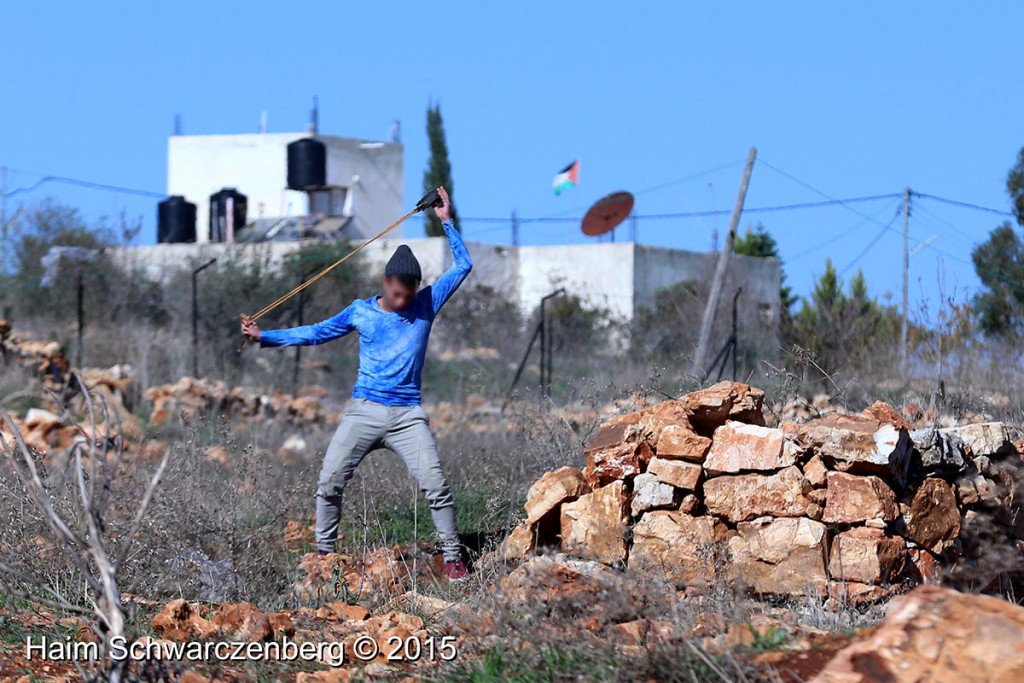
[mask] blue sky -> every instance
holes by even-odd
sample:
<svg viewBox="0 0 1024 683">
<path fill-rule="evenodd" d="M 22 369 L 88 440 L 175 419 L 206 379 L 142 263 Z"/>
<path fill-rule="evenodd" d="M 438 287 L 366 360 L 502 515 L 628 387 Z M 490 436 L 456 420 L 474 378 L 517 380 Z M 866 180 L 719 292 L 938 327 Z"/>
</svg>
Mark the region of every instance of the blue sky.
<svg viewBox="0 0 1024 683">
<path fill-rule="evenodd" d="M 905 188 L 1008 210 L 1004 178 L 1024 140 L 1024 82 L 1018 70 L 1024 6 L 1018 2 L 785 3 L 579 2 L 539 3 L 340 3 L 199 2 L 184 0 L 174 3 L 4 3 L 0 10 L 0 37 L 5 65 L 0 78 L 0 164 L 9 167 L 8 189 L 30 185 L 47 173 L 155 191 L 165 190 L 167 137 L 179 112 L 187 134 L 255 132 L 265 109 L 271 131 L 304 130 L 313 94 L 319 96 L 322 132 L 386 140 L 393 120 L 401 119 L 406 150 L 406 203 L 418 197 L 426 158 L 425 109 L 431 98 L 441 103 L 449 138 L 457 204 L 465 217 L 582 215 L 589 204 L 610 190 L 634 190 L 640 215 L 732 207 L 746 150 L 755 144 L 764 163 L 755 167 L 746 205 L 755 207 L 898 192 Z M 744 217 L 744 225 L 761 220 L 779 241 L 791 284 L 806 295 L 828 256 L 849 276 L 863 267 L 873 294 L 900 296 L 901 238 L 896 199 L 853 206 Z M 935 306 L 940 295 L 962 297 L 976 286 L 969 251 L 1002 218 L 921 200 L 911 215 L 912 244 L 936 234 L 935 241 L 912 258 L 912 300 Z M 18 201 L 52 196 L 81 208 L 89 219 L 125 212 L 144 220 L 143 243 L 155 239 L 155 199 L 48 184 Z M 705 251 L 729 220 L 724 217 L 639 222 L 641 242 Z M 548 244 L 584 241 L 572 222 L 524 225 L 524 243 Z M 581 158 L 581 185 L 556 198 L 549 189 L 553 174 L 574 158 Z M 467 222 L 463 228 L 470 240 L 508 241 L 507 225 Z"/>
</svg>

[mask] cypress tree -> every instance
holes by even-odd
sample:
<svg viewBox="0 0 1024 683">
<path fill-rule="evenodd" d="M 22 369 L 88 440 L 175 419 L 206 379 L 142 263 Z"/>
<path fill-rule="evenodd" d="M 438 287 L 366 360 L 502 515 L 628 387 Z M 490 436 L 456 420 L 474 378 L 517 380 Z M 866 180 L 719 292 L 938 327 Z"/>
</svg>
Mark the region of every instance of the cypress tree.
<svg viewBox="0 0 1024 683">
<path fill-rule="evenodd" d="M 442 117 L 439 105 L 428 105 L 427 114 L 427 130 L 430 152 L 427 167 L 424 173 L 424 193 L 429 191 L 439 186 L 444 186 L 452 200 L 451 214 L 456 230 L 460 230 L 459 222 L 456 211 L 454 197 L 452 175 Z M 432 210 L 426 210 L 424 214 L 426 235 L 431 236 L 443 236 L 444 232 L 440 221 Z"/>
</svg>

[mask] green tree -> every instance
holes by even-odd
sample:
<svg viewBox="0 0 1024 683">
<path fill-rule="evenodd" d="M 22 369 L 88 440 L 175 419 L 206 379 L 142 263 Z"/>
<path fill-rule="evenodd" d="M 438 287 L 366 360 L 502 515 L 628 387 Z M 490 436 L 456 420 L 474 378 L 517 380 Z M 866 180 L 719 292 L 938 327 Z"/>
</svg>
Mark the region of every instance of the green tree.
<svg viewBox="0 0 1024 683">
<path fill-rule="evenodd" d="M 455 207 L 452 174 L 442 116 L 439 105 L 428 106 L 427 115 L 427 130 L 430 152 L 427 167 L 424 173 L 424 181 L 423 185 L 425 193 L 439 186 L 444 186 L 452 200 L 452 208 L 451 213 L 456 229 L 460 230 L 459 222 Z M 440 221 L 432 210 L 424 211 L 425 229 L 428 236 L 443 236 L 444 232 Z"/>
<path fill-rule="evenodd" d="M 972 303 L 982 331 L 988 336 L 1003 337 L 1014 337 L 1024 330 L 1024 243 L 1014 226 L 1008 221 L 993 229 L 986 241 L 976 246 L 972 252 L 972 261 L 983 288 L 975 297 Z M 1016 163 L 1008 172 L 1006 186 L 1018 224 L 1024 226 L 1024 147 L 1018 154 Z"/>
<path fill-rule="evenodd" d="M 112 232 L 103 227 L 93 229 L 87 226 L 77 209 L 63 205 L 48 199 L 28 211 L 23 224 L 18 231 L 13 248 L 15 275 L 20 284 L 38 283 L 44 272 L 41 260 L 52 246 L 73 246 L 97 249 L 112 245 L 115 241 Z"/>
<path fill-rule="evenodd" d="M 1013 204 L 1013 210 L 1019 224 L 1024 225 L 1024 147 L 1018 152 L 1017 162 L 1010 170 L 1007 177 L 1006 185 Z"/>
<path fill-rule="evenodd" d="M 976 295 L 973 303 L 982 331 L 989 336 L 1015 336 L 1024 330 L 1024 246 L 1017 232 L 1008 221 L 991 232 L 988 240 L 976 246 L 971 254 L 976 273 L 982 283 L 983 291 Z"/>
<path fill-rule="evenodd" d="M 870 296 L 865 277 L 860 271 L 852 278 L 845 293 L 843 283 L 830 259 L 826 259 L 825 270 L 816 282 L 810 299 L 804 299 L 800 310 L 795 317 L 793 331 L 794 343 L 812 352 L 818 365 L 829 375 L 842 368 L 863 369 L 865 365 L 885 356 L 878 353 L 879 349 L 894 349 L 899 325 L 895 308 L 882 306 Z"/>
<path fill-rule="evenodd" d="M 62 261 L 56 266 L 56 278 L 49 286 L 43 286 L 41 282 L 45 272 L 41 259 L 55 246 L 100 249 L 115 244 L 114 232 L 104 226 L 90 227 L 76 209 L 48 199 L 26 209 L 14 232 L 11 246 L 13 272 L 6 287 L 12 314 L 16 316 L 38 315 L 45 312 L 74 311 L 79 270 L 82 276 L 87 308 L 103 305 L 105 314 L 112 310 L 109 295 L 105 294 L 111 282 L 120 280 L 106 266 L 105 257 L 83 267 Z"/>
<path fill-rule="evenodd" d="M 780 332 L 783 339 L 788 341 L 792 328 L 793 314 L 792 309 L 798 300 L 786 282 L 786 274 L 782 264 L 777 241 L 765 228 L 760 222 L 753 230 L 748 226 L 745 233 L 736 238 L 734 245 L 734 253 L 763 258 L 775 258 L 780 260 Z"/>
</svg>

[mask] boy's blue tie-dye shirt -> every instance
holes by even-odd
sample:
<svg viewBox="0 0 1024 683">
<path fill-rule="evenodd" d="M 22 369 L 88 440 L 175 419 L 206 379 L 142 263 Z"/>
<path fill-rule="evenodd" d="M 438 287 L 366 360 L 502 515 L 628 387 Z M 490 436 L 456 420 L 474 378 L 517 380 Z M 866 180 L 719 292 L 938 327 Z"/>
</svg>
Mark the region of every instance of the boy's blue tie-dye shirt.
<svg viewBox="0 0 1024 683">
<path fill-rule="evenodd" d="M 276 347 L 300 345 L 317 345 L 346 335 L 354 331 L 358 332 L 360 343 L 358 375 L 352 393 L 352 398 L 363 398 L 386 405 L 399 406 L 419 405 L 421 398 L 421 376 L 430 331 L 435 317 L 445 303 L 466 278 L 473 266 L 464 242 L 450 220 L 442 225 L 452 248 L 453 264 L 436 282 L 421 289 L 410 306 L 404 311 L 388 312 L 379 307 L 378 296 L 355 301 L 335 316 L 316 324 L 286 329 L 262 331 L 260 338 L 260 347 Z"/>
</svg>

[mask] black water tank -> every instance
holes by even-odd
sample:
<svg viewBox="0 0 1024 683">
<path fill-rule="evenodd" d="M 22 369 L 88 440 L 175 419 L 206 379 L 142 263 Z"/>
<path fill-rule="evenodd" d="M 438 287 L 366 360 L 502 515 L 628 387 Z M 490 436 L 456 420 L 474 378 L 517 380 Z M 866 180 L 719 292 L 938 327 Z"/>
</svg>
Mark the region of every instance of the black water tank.
<svg viewBox="0 0 1024 683">
<path fill-rule="evenodd" d="M 287 147 L 287 182 L 289 189 L 303 191 L 326 186 L 326 160 L 327 152 L 325 144 L 313 138 L 305 138 L 290 143 Z"/>
<path fill-rule="evenodd" d="M 246 224 L 247 208 L 247 197 L 239 192 L 234 188 L 225 188 L 210 196 L 209 236 L 210 242 L 223 242 L 227 240 L 229 219 L 235 234 Z M 232 215 L 228 216 L 229 210 Z"/>
<path fill-rule="evenodd" d="M 197 207 L 182 196 L 175 195 L 158 203 L 158 230 L 157 239 L 159 243 L 190 243 L 196 241 L 196 233 Z"/>
</svg>

